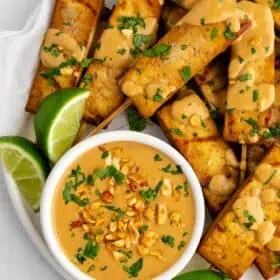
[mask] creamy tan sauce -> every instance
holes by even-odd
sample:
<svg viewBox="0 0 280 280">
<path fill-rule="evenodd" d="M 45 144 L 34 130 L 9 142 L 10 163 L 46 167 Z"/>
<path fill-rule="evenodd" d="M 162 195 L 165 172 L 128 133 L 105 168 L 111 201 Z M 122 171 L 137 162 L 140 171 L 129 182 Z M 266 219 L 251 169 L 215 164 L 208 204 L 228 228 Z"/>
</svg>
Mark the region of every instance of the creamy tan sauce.
<svg viewBox="0 0 280 280">
<path fill-rule="evenodd" d="M 185 23 L 192 25 L 198 25 L 216 23 L 226 21 L 230 24 L 232 32 L 238 32 L 240 28 L 240 23 L 239 16 L 240 18 L 240 13 L 237 7 L 236 1 L 232 0 L 222 0 L 224 1 L 216 0 L 200 0 L 202 1 L 197 1 L 190 11 L 188 12 L 186 16 L 181 19 L 178 23 L 178 25 Z"/>
<path fill-rule="evenodd" d="M 82 48 L 75 39 L 68 34 L 64 33 L 57 29 L 52 28 L 47 31 L 44 44 L 41 53 L 41 60 L 44 66 L 52 68 L 57 67 L 62 63 L 68 58 L 73 57 L 78 61 L 80 61 L 84 58 L 85 49 L 82 45 Z"/>
<path fill-rule="evenodd" d="M 255 84 L 255 70 L 258 62 L 270 56 L 274 51 L 274 23 L 270 8 L 265 5 L 258 4 L 246 1 L 243 1 L 238 4 L 240 11 L 252 21 L 252 25 L 232 47 L 232 58 L 229 67 L 229 77 L 231 86 L 229 88 L 228 93 L 227 104 L 228 108 L 235 109 L 242 111 L 253 111 L 262 112 L 271 107 L 275 99 L 275 87 L 271 84 Z"/>
<path fill-rule="evenodd" d="M 277 174 L 280 170 L 267 163 L 261 163 L 258 167 L 255 172 L 255 179 L 261 182 L 262 186 L 261 188 L 255 187 L 251 189 L 250 193 L 244 194 L 246 193 L 241 194 L 241 197 L 237 199 L 233 205 L 233 211 L 238 219 L 239 223 L 245 227 L 249 230 L 251 230 L 255 233 L 255 237 L 258 242 L 263 245 L 267 245 L 267 247 L 273 251 L 277 251 L 280 247 L 280 242 L 278 242 L 278 238 L 274 237 L 275 232 L 276 228 L 272 221 L 266 220 L 263 207 L 269 203 L 278 203 L 279 199 L 277 187 L 279 189 L 280 179 Z"/>
<path fill-rule="evenodd" d="M 201 120 L 204 120 L 210 117 L 209 112 L 204 102 L 195 94 L 191 94 L 179 100 L 175 101 L 172 105 L 172 114 L 175 119 L 180 122 L 184 123 L 188 122 L 193 126 L 200 126 L 201 124 Z"/>
<path fill-rule="evenodd" d="M 133 49 L 134 45 L 133 41 L 135 34 L 144 35 L 150 36 L 149 40 L 146 45 L 146 47 L 150 44 L 156 31 L 158 26 L 156 18 L 152 17 L 142 18 L 145 22 L 145 27 L 137 26 L 137 32 L 134 33 L 132 29 L 124 29 L 120 30 L 117 26 L 113 26 L 105 30 L 102 35 L 99 42 L 100 47 L 95 50 L 94 58 L 99 59 L 105 59 L 103 64 L 112 69 L 115 77 L 119 76 L 126 70 L 129 65 L 134 59 L 134 57 L 131 53 L 131 49 Z"/>
<path fill-rule="evenodd" d="M 141 144 L 126 142 L 108 143 L 100 149 L 95 148 L 85 153 L 71 165 L 60 181 L 53 204 L 53 224 L 60 244 L 67 257 L 83 271 L 96 279 L 129 279 L 129 274 L 123 270 L 123 266 L 130 266 L 142 257 L 143 261 L 143 267 L 137 279 L 151 279 L 169 268 L 182 254 L 190 239 L 192 232 L 195 218 L 193 197 L 189 189 L 183 187 L 186 179 L 183 174 L 172 175 L 161 170 L 170 163 L 173 171 L 176 165 L 167 157 L 156 150 Z M 83 183 L 73 192 L 82 199 L 89 199 L 90 203 L 82 207 L 71 201 L 66 206 L 63 194 L 70 172 L 79 165 L 83 173 L 88 174 L 99 168 L 103 169 L 107 166 L 113 166 L 128 177 L 131 183 L 118 184 L 112 179 L 97 180 L 94 186 L 89 186 Z M 95 234 L 100 249 L 97 257 L 93 260 L 86 258 L 84 263 L 80 264 L 76 257 L 78 248 L 82 248 L 79 253 L 83 255 L 83 251 L 88 241 L 83 239 L 85 232 L 93 239 Z M 149 205 L 139 194 L 139 190 L 146 190 L 148 185 L 153 188 L 162 180 L 162 186 L 155 199 Z M 117 220 L 115 212 L 107 210 L 104 206 L 113 206 L 122 210 L 126 213 Z M 174 240 L 173 248 L 160 239 L 169 234 Z M 138 228 L 146 224 L 148 228 L 139 234 Z M 109 151 L 106 158 L 101 158 L 105 151 Z M 101 200 L 96 192 L 97 188 L 101 194 Z M 157 161 L 153 158 L 158 154 Z M 78 223 L 82 221 L 83 225 Z"/>
</svg>

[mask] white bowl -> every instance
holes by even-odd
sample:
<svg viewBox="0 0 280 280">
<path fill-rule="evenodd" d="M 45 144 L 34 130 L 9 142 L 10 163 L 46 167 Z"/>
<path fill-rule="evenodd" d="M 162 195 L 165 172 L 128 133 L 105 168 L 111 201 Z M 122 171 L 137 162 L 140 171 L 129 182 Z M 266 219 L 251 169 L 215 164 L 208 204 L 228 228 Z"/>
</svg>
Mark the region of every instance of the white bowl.
<svg viewBox="0 0 280 280">
<path fill-rule="evenodd" d="M 194 200 L 195 210 L 195 221 L 192 236 L 181 257 L 177 260 L 175 264 L 163 273 L 154 278 L 157 280 L 169 280 L 176 276 L 188 263 L 195 253 L 197 247 L 201 238 L 204 226 L 205 212 L 205 208 L 203 196 L 200 184 L 193 170 L 188 162 L 183 158 L 184 157 L 168 144 L 159 139 L 146 134 L 128 131 L 114 131 L 112 132 L 106 132 L 89 138 L 74 147 L 65 154 L 54 167 L 46 182 L 42 196 L 41 203 L 41 225 L 46 242 L 52 253 L 63 268 L 76 279 L 81 280 L 92 280 L 92 278 L 80 271 L 67 257 L 64 253 L 59 244 L 55 234 L 52 222 L 52 205 L 55 192 L 61 177 L 72 163 L 83 153 L 97 146 L 111 142 L 124 141 L 128 141 L 145 144 L 152 147 L 165 154 L 177 164 L 180 165 L 190 185 Z"/>
</svg>

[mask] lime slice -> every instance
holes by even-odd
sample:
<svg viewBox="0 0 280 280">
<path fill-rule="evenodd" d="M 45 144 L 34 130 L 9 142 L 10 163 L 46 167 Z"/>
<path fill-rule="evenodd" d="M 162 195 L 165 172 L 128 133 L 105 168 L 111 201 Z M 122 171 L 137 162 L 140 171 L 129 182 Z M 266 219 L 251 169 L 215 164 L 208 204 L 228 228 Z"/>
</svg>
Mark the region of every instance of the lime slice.
<svg viewBox="0 0 280 280">
<path fill-rule="evenodd" d="M 79 130 L 81 120 L 83 113 L 86 100 L 89 95 L 89 91 L 81 88 L 74 88 L 57 91 L 44 99 L 40 106 L 35 118 L 35 131 L 38 143 L 40 147 L 52 162 L 56 162 L 71 146 Z"/>
<path fill-rule="evenodd" d="M 39 208 L 40 202 L 40 198 L 44 183 L 49 169 L 48 160 L 41 154 L 33 143 L 26 139 L 21 137 L 15 136 L 6 136 L 4 137 L 0 137 L 0 156 L 6 167 L 9 173 L 11 174 L 23 196 L 26 200 L 32 207 L 36 212 Z"/>
</svg>

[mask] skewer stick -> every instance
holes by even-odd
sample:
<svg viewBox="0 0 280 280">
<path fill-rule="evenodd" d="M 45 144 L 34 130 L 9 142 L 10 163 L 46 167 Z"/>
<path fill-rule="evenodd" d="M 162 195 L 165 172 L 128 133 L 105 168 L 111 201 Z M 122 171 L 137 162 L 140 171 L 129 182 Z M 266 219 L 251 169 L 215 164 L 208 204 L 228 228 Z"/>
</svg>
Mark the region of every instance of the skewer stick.
<svg viewBox="0 0 280 280">
<path fill-rule="evenodd" d="M 132 101 L 131 100 L 127 98 L 125 102 L 110 115 L 105 119 L 89 133 L 86 137 L 86 138 L 94 135 L 98 133 L 104 128 L 116 117 L 123 112 L 132 105 Z"/>
<path fill-rule="evenodd" d="M 244 180 L 246 175 L 247 165 L 247 144 L 242 144 L 241 160 L 240 165 L 240 184 L 243 183 Z"/>
</svg>

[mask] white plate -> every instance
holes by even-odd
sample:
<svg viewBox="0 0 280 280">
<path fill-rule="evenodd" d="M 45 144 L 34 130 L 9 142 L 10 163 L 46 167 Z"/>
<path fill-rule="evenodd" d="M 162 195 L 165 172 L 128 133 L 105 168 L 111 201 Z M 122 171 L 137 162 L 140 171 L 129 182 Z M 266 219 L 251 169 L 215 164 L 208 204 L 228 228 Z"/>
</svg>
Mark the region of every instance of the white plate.
<svg viewBox="0 0 280 280">
<path fill-rule="evenodd" d="M 35 245 L 51 266 L 65 279 L 69 279 L 73 280 L 56 262 L 50 253 L 48 249 L 42 236 L 41 231 L 39 224 L 39 214 L 34 214 L 30 207 L 24 203 L 18 190 L 13 181 L 10 177 L 8 173 L 4 171 L 4 179 L 15 210 L 19 219 L 21 223 L 28 235 L 31 240 Z M 185 271 L 207 268 L 209 266 L 200 256 L 196 255 L 185 269 Z M 109 127 L 108 130 L 126 129 L 128 128 L 125 112 L 114 120 Z M 159 127 L 151 122 L 149 122 L 147 127 L 144 132 L 162 139 L 163 140 L 167 141 L 165 137 L 161 131 Z M 253 266 L 244 275 L 241 280 L 264 280 L 260 274 L 257 269 Z M 32 125 L 32 120 L 28 120 L 25 125 L 27 132 Z M 210 224 L 211 220 L 208 215 L 206 218 L 206 224 Z M 280 276 L 274 279 L 280 279 Z"/>
<path fill-rule="evenodd" d="M 32 140 L 34 135 L 32 117 L 24 113 L 24 109 L 29 86 L 33 77 L 32 71 L 37 63 L 36 54 L 40 44 L 38 37 L 36 34 L 37 30 L 42 30 L 39 35 L 42 36 L 46 19 L 52 4 L 54 0 L 42 0 L 43 4 L 40 14 L 34 28 L 28 33 L 24 34 L 20 32 L 21 37 L 15 38 L 17 41 L 12 48 L 8 46 L 10 51 L 10 55 L 7 64 L 2 64 L 6 77 L 1 83 L 3 89 L 3 98 L 0 104 L 3 110 L 0 112 L 2 124 L 1 131 L 6 131 L 6 133 L 15 132 L 20 125 L 21 136 L 27 136 Z M 65 279 L 73 280 L 55 261 L 49 251 L 42 236 L 39 224 L 39 214 L 35 214 L 23 201 L 19 192 L 13 181 L 7 173 L 3 169 L 4 180 L 15 211 L 21 223 L 28 235 L 30 239 L 38 249 L 42 255 L 51 266 Z M 209 266 L 202 258 L 196 255 L 185 270 L 203 269 Z M 122 114 L 110 125 L 109 130 L 124 129 L 128 128 L 125 114 Z M 264 280 L 257 269 L 253 265 L 242 278 L 242 280 Z M 167 141 L 160 128 L 150 122 L 145 133 L 155 136 Z M 22 51 L 24 45 L 29 51 L 25 54 L 30 54 L 30 48 L 34 53 L 34 59 L 27 56 L 23 57 L 18 48 L 20 46 Z M 11 77 L 13 82 L 7 86 L 7 76 Z M 113 0 L 107 0 L 110 6 L 116 2 Z M 26 74 L 23 78 L 22 65 L 23 64 Z M 206 223 L 210 224 L 211 220 L 208 216 Z M 24 62 L 20 65 L 16 64 L 20 61 Z M 11 59 L 15 61 L 11 66 Z M 3 86 L 5 81 L 7 89 Z M 18 123 L 22 119 L 22 125 Z M 19 77 L 22 79 L 17 79 L 14 77 Z M 279 276 L 274 279 L 280 279 Z M 10 66 L 8 71 L 7 66 Z M 11 123 L 13 126 L 11 129 Z M 13 95 L 10 94 L 12 91 Z"/>
</svg>

